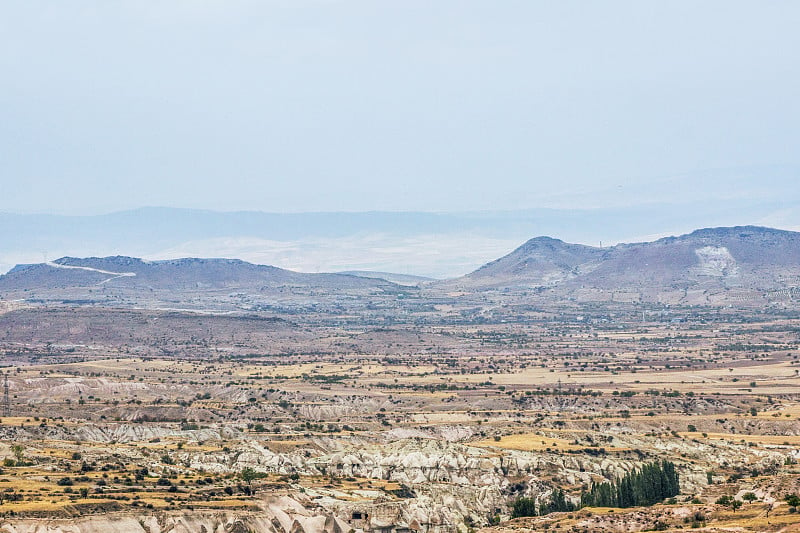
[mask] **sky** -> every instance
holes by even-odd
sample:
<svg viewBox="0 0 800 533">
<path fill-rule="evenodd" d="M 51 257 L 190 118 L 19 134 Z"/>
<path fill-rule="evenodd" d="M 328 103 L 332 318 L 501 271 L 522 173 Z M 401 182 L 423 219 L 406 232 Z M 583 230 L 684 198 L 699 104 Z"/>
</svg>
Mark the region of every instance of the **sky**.
<svg viewBox="0 0 800 533">
<path fill-rule="evenodd" d="M 405 210 L 440 211 L 607 207 L 686 200 L 774 202 L 776 211 L 800 203 L 800 1 L 483 1 L 191 0 L 157 1 L 5 0 L 0 11 L 0 212 L 91 214 L 148 206 L 279 212 Z"/>
</svg>

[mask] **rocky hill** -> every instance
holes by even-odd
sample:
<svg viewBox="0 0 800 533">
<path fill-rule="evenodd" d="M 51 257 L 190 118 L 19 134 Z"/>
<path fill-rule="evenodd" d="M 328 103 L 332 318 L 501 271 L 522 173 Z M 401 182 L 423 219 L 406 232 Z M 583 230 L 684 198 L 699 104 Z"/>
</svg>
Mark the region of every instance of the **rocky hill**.
<svg viewBox="0 0 800 533">
<path fill-rule="evenodd" d="M 686 235 L 663 238 L 653 242 L 626 244 L 603 248 L 572 244 L 546 237 L 533 238 L 509 254 L 461 278 L 447 282 L 448 286 L 469 290 L 502 289 L 534 289 L 557 297 L 581 300 L 607 300 L 616 292 L 618 298 L 669 303 L 716 303 L 720 301 L 739 300 L 764 301 L 791 297 L 800 285 L 800 233 L 751 226 L 702 229 Z"/>
<path fill-rule="evenodd" d="M 97 258 L 83 258 L 65 257 L 52 262 L 17 266 L 0 278 L 0 291 L 13 291 L 36 289 L 82 287 L 96 285 L 106 285 L 110 287 L 169 290 L 228 289 L 243 289 L 291 285 L 324 288 L 362 288 L 388 284 L 385 280 L 360 277 L 342 274 L 316 274 L 300 273 L 264 265 L 257 265 L 236 259 L 207 259 L 191 258 L 157 261 L 146 261 L 136 258 L 120 256 Z"/>
<path fill-rule="evenodd" d="M 250 263 L 236 259 L 184 259 L 149 261 L 121 256 L 82 259 L 67 256 L 52 262 L 18 266 L 0 278 L 0 300 L 82 302 L 110 306 L 185 307 L 194 300 L 196 307 L 258 310 L 277 302 L 312 305 L 326 302 L 335 310 L 346 304 L 355 307 L 395 309 L 404 304 L 397 297 L 404 292 L 420 290 L 418 304 L 424 307 L 427 296 L 440 303 L 459 303 L 448 296 L 455 291 L 480 295 L 501 292 L 500 304 L 515 303 L 514 295 L 537 299 L 540 303 L 567 302 L 638 302 L 683 305 L 767 304 L 794 302 L 800 294 L 800 233 L 753 226 L 702 229 L 681 236 L 604 248 L 568 243 L 549 237 L 533 238 L 509 254 L 463 277 L 444 281 L 427 281 L 423 278 L 374 273 L 308 274 Z"/>
<path fill-rule="evenodd" d="M 17 266 L 0 278 L 0 301 L 33 304 L 183 310 L 208 312 L 264 311 L 291 313 L 320 308 L 325 309 L 337 308 L 340 301 L 361 302 L 375 294 L 396 292 L 401 286 L 382 279 L 340 274 L 301 273 L 270 266 L 253 264 L 237 259 L 205 259 L 191 258 L 157 261 L 149 261 L 124 256 L 80 258 L 65 257 L 52 262 Z"/>
<path fill-rule="evenodd" d="M 509 254 L 485 265 L 462 279 L 470 284 L 484 286 L 514 284 L 522 282 L 528 285 L 553 285 L 580 275 L 582 270 L 587 271 L 593 269 L 605 254 L 602 249 L 576 244 L 571 244 L 549 237 L 537 237 L 530 240 Z"/>
</svg>

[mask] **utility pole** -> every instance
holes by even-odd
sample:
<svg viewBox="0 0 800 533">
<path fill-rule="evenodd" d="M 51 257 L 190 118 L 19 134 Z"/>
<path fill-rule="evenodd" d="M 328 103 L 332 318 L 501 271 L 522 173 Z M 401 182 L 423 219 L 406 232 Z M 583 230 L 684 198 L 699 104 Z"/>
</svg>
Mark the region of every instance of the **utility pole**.
<svg viewBox="0 0 800 533">
<path fill-rule="evenodd" d="M 4 388 L 3 411 L 3 416 L 5 417 L 9 416 L 10 412 L 10 403 L 9 390 L 8 377 L 8 373 L 4 373 Z"/>
</svg>

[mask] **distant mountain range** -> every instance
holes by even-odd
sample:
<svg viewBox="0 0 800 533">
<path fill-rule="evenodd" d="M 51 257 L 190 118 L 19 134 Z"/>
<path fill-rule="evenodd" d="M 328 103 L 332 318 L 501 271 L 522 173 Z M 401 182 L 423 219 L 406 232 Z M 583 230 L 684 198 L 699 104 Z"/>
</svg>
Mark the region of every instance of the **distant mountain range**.
<svg viewBox="0 0 800 533">
<path fill-rule="evenodd" d="M 686 235 L 664 238 L 649 242 L 601 247 L 571 244 L 549 237 L 531 239 L 509 254 L 489 263 L 462 277 L 441 281 L 411 276 L 371 272 L 316 274 L 299 273 L 271 266 L 256 265 L 237 259 L 186 259 L 150 261 L 121 256 L 82 259 L 69 257 L 46 263 L 19 265 L 0 278 L 0 298 L 8 300 L 34 297 L 46 300 L 102 292 L 111 305 L 119 293 L 140 300 L 154 291 L 170 296 L 178 304 L 194 295 L 216 292 L 227 294 L 237 291 L 276 295 L 297 294 L 324 294 L 335 302 L 337 294 L 353 291 L 361 297 L 367 297 L 376 291 L 392 293 L 400 285 L 418 286 L 428 293 L 503 291 L 513 294 L 528 294 L 536 298 L 581 301 L 658 302 L 676 304 L 724 304 L 734 302 L 763 303 L 792 300 L 800 294 L 800 233 L 753 226 L 700 229 Z"/>
<path fill-rule="evenodd" d="M 463 278 L 476 285 L 493 285 L 522 284 L 540 286 L 551 286 L 578 279 L 581 284 L 590 283 L 608 288 L 629 283 L 641 284 L 651 280 L 658 283 L 679 283 L 690 284 L 706 279 L 723 279 L 739 284 L 767 283 L 770 288 L 783 284 L 784 276 L 794 271 L 800 272 L 800 233 L 759 227 L 738 227 L 702 229 L 677 237 L 668 237 L 646 243 L 624 244 L 603 248 L 568 243 L 548 237 L 538 237 L 530 240 L 506 256 L 487 264 Z"/>
<path fill-rule="evenodd" d="M 318 274 L 300 273 L 265 265 L 257 265 L 236 259 L 213 259 L 187 258 L 174 260 L 148 261 L 122 256 L 99 258 L 79 258 L 65 257 L 52 262 L 17 266 L 0 278 L 0 292 L 38 291 L 50 289 L 66 289 L 86 287 L 104 287 L 143 291 L 172 291 L 179 295 L 180 291 L 259 290 L 269 288 L 293 286 L 312 287 L 329 290 L 372 287 L 389 283 L 384 280 L 343 274 Z"/>
<path fill-rule="evenodd" d="M 581 300 L 606 299 L 615 292 L 618 299 L 698 304 L 735 300 L 789 297 L 789 292 L 800 288 L 800 233 L 753 226 L 701 229 L 686 235 L 662 238 L 652 242 L 625 244 L 604 248 L 573 244 L 547 237 L 538 237 L 530 240 L 506 256 L 487 264 L 470 274 L 445 283 L 465 290 L 507 289 L 536 289 L 547 291 L 552 295 Z"/>
<path fill-rule="evenodd" d="M 152 260 L 175 259 L 186 257 L 227 257 L 303 272 L 374 271 L 438 278 L 450 278 L 463 275 L 504 254 L 532 235 L 553 235 L 567 241 L 593 245 L 645 241 L 690 231 L 698 227 L 723 226 L 744 223 L 800 230 L 800 206 L 788 196 L 785 204 L 732 201 L 712 203 L 657 204 L 595 209 L 533 209 L 513 211 L 437 213 L 414 212 L 306 213 L 221 212 L 170 208 L 146 208 L 95 216 L 38 215 L 0 213 L 0 274 L 17 264 L 47 261 L 59 257 L 100 257 L 122 255 Z"/>
</svg>

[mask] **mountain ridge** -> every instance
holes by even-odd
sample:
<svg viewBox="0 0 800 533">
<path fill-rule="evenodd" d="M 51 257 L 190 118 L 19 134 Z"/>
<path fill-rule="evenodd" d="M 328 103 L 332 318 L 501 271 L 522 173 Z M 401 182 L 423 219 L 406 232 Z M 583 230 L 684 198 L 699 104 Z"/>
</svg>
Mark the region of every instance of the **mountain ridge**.
<svg viewBox="0 0 800 533">
<path fill-rule="evenodd" d="M 386 280 L 336 273 L 306 273 L 296 272 L 268 265 L 257 265 L 240 259 L 218 258 L 187 258 L 150 261 L 132 257 L 118 256 L 80 258 L 63 257 L 51 262 L 16 266 L 5 275 L 0 276 L 0 290 L 17 290 L 41 287 L 54 288 L 63 288 L 99 285 L 132 289 L 163 289 L 163 290 L 253 288 L 291 284 L 298 284 L 328 288 L 332 286 L 355 287 L 370 287 L 383 284 L 392 284 Z"/>
<path fill-rule="evenodd" d="M 753 299 L 764 298 L 766 293 L 793 289 L 800 285 L 800 233 L 758 226 L 735 226 L 699 229 L 684 235 L 666 237 L 649 242 L 623 243 L 606 248 L 570 244 L 556 239 L 538 238 L 531 239 L 507 255 L 489 263 L 469 274 L 446 282 L 449 287 L 473 291 L 496 289 L 547 290 L 552 297 L 584 301 L 605 300 L 609 294 L 625 292 L 635 301 L 656 301 L 678 303 L 705 303 L 716 298 L 727 299 L 734 290 L 736 298 Z"/>
<path fill-rule="evenodd" d="M 475 293 L 500 290 L 521 295 L 534 290 L 543 301 L 603 302 L 619 300 L 684 304 L 719 304 L 742 300 L 765 303 L 772 300 L 775 293 L 795 291 L 800 285 L 800 233 L 759 226 L 734 226 L 699 229 L 683 235 L 666 237 L 647 242 L 621 243 L 607 248 L 568 243 L 554 237 L 540 236 L 530 239 L 508 254 L 487 263 L 465 276 L 442 280 L 428 280 L 383 272 L 324 273 L 316 274 L 299 272 L 227 258 L 187 258 L 150 261 L 126 256 L 91 257 L 87 258 L 63 257 L 51 262 L 17 266 L 0 279 L 0 297 L 25 297 L 25 291 L 67 291 L 78 288 L 89 294 L 99 287 L 104 291 L 125 291 L 128 296 L 159 290 L 163 299 L 187 300 L 182 292 L 200 295 L 217 291 L 269 294 L 285 299 L 302 287 L 306 298 L 318 298 L 321 293 L 333 303 L 349 290 L 358 291 L 358 298 L 369 298 L 374 291 L 396 291 L 401 285 L 411 285 L 431 296 L 438 292 L 465 291 Z"/>
<path fill-rule="evenodd" d="M 749 223 L 800 230 L 800 207 L 788 194 L 781 206 L 730 202 L 713 203 L 692 201 L 680 205 L 660 203 L 611 208 L 535 208 L 515 210 L 437 212 L 355 212 L 271 213 L 255 211 L 232 212 L 159 207 L 89 215 L 17 214 L 0 212 L 0 273 L 20 263 L 35 263 L 64 255 L 78 257 L 124 255 L 156 260 L 185 257 L 233 257 L 259 264 L 267 264 L 298 271 L 312 272 L 363 271 L 399 272 L 442 279 L 463 275 L 502 255 L 534 235 L 552 235 L 569 242 L 589 244 L 629 242 L 682 233 L 698 228 Z M 431 247 L 441 252 L 431 255 Z"/>
</svg>

